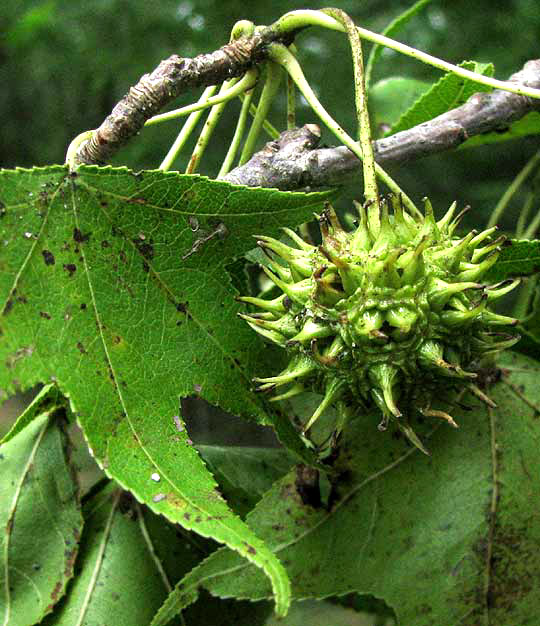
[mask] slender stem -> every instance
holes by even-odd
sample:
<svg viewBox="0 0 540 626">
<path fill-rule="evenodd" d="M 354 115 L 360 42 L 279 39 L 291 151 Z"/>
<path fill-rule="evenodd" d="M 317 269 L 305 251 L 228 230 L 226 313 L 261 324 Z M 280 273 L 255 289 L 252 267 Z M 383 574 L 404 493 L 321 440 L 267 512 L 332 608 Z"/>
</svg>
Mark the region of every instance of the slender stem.
<svg viewBox="0 0 540 626">
<path fill-rule="evenodd" d="M 185 122 L 179 134 L 160 165 L 158 169 L 165 171 L 169 170 L 197 124 L 203 112 L 202 109 L 191 114 Z M 203 102 L 213 94 L 217 88 L 217 86 L 210 86 L 205 89 L 198 102 Z"/>
<path fill-rule="evenodd" d="M 532 276 L 522 280 L 520 287 L 518 296 L 511 315 L 522 322 L 526 322 L 526 319 L 530 313 L 532 302 L 535 295 L 535 291 L 538 283 L 538 276 Z"/>
<path fill-rule="evenodd" d="M 523 239 L 529 239 L 533 238 L 537 231 L 540 226 L 540 211 L 538 211 L 533 219 L 525 231 L 523 235 Z"/>
<path fill-rule="evenodd" d="M 507 81 L 503 81 L 484 76 L 457 66 L 392 39 L 357 26 L 358 33 L 362 38 L 389 48 L 444 71 L 453 73 L 462 77 L 484 85 L 522 95 L 540 99 L 540 89 L 532 88 Z M 319 11 L 309 10 L 290 11 L 275 22 L 271 27 L 279 34 L 285 34 L 311 25 L 315 25 L 344 33 L 345 27 L 333 18 Z"/>
<path fill-rule="evenodd" d="M 185 171 L 186 174 L 193 174 L 197 169 L 203 154 L 228 101 L 224 101 L 212 107 L 193 151 L 187 167 Z M 220 91 L 224 92 L 228 91 L 231 85 L 239 79 L 234 78 L 223 83 Z"/>
<path fill-rule="evenodd" d="M 233 138 L 229 147 L 225 158 L 218 174 L 218 178 L 225 176 L 230 171 L 244 134 L 252 98 L 254 91 L 250 90 L 244 94 L 244 96 L 240 113 L 237 122 Z"/>
<path fill-rule="evenodd" d="M 373 150 L 366 89 L 364 81 L 364 68 L 361 41 L 354 23 L 348 15 L 339 9 L 326 9 L 325 13 L 329 14 L 345 26 L 351 47 L 353 60 L 355 97 L 359 140 L 361 145 L 364 182 L 364 195 L 366 202 L 369 202 L 368 217 L 372 232 L 377 232 L 380 225 L 379 208 L 379 199 L 375 169 L 375 162 Z"/>
<path fill-rule="evenodd" d="M 275 139 L 279 138 L 280 134 L 278 130 L 266 119 L 265 119 L 263 123 L 263 129 L 267 134 L 270 138 Z M 257 112 L 257 108 L 255 104 L 251 103 L 250 105 L 249 112 L 252 117 L 256 117 L 255 116 Z M 245 95 L 241 95 L 240 98 L 242 101 Z"/>
<path fill-rule="evenodd" d="M 506 208 L 511 199 L 540 161 L 540 150 L 533 155 L 514 179 L 500 199 L 492 213 L 487 226 L 489 228 L 496 224 Z"/>
<path fill-rule="evenodd" d="M 284 45 L 274 43 L 269 46 L 269 58 L 282 65 L 291 76 L 313 110 L 334 135 L 360 159 L 362 159 L 362 153 L 359 144 L 352 139 L 327 112 L 315 95 L 305 77 L 299 64 Z M 422 215 L 412 201 L 399 186 L 379 165 L 375 164 L 376 173 L 388 188 L 397 195 L 401 195 L 404 204 L 411 214 L 418 216 Z"/>
<path fill-rule="evenodd" d="M 288 73 L 287 78 L 287 129 L 290 130 L 294 129 L 296 126 L 296 102 L 295 85 L 292 78 Z M 293 43 L 289 46 L 289 50 L 296 56 L 296 47 Z"/>
<path fill-rule="evenodd" d="M 535 199 L 535 195 L 533 192 L 529 192 L 523 205 L 520 212 L 516 226 L 515 233 L 515 237 L 518 239 L 523 239 L 526 228 L 526 223 L 528 219 Z"/>
<path fill-rule="evenodd" d="M 255 151 L 256 143 L 260 133 L 263 123 L 267 116 L 272 102 L 278 90 L 281 78 L 281 72 L 279 66 L 269 61 L 266 65 L 266 78 L 253 121 L 241 154 L 239 164 L 242 165 L 249 160 Z"/>
<path fill-rule="evenodd" d="M 231 87 L 228 89 L 220 90 L 219 94 L 202 102 L 200 100 L 196 103 L 168 112 L 154 116 L 145 122 L 145 126 L 149 126 L 180 117 L 186 116 L 192 113 L 230 100 L 236 97 L 245 91 L 252 88 L 255 84 L 257 80 L 258 72 L 253 68 L 248 70 L 241 80 L 235 79 L 226 82 Z"/>
</svg>

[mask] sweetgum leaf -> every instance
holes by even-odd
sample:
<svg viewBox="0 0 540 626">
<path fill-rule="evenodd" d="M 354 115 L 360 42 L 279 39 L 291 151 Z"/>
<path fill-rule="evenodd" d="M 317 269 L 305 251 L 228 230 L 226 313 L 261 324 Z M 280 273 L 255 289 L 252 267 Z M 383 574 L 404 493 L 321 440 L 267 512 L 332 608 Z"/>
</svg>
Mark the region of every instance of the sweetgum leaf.
<svg viewBox="0 0 540 626">
<path fill-rule="evenodd" d="M 161 515 L 233 547 L 265 569 L 273 580 L 280 611 L 287 605 L 288 581 L 279 562 L 243 522 L 234 515 L 216 489 L 216 484 L 192 445 L 178 415 L 179 397 L 196 394 L 232 413 L 268 423 L 271 418 L 285 443 L 312 461 L 290 422 L 267 412 L 263 399 L 251 391 L 251 380 L 263 363 L 264 346 L 236 315 L 240 308 L 224 265 L 253 247 L 253 235 L 263 232 L 277 235 L 280 227 L 305 221 L 319 207 L 324 194 L 301 194 L 240 187 L 199 177 L 153 171 L 136 174 L 124 168 L 81 167 L 74 175 L 61 166 L 38 169 L 0 172 L 0 246 L 0 330 L 0 387 L 10 391 L 53 380 L 70 400 L 94 455 L 106 473 Z"/>
<path fill-rule="evenodd" d="M 7 626 L 24 626 L 38 623 L 50 611 L 65 592 L 66 584 L 72 576 L 83 523 L 78 498 L 77 487 L 66 454 L 64 433 L 59 429 L 55 414 L 59 409 L 53 405 L 29 421 L 26 427 L 0 446 L 0 583 L 0 623 Z"/>
<path fill-rule="evenodd" d="M 540 240 L 510 240 L 508 245 L 503 248 L 496 262 L 488 272 L 485 277 L 485 281 L 492 282 L 501 281 L 513 277 L 528 276 L 540 272 Z"/>
<path fill-rule="evenodd" d="M 500 407 L 492 411 L 467 398 L 474 410 L 467 412 L 452 411 L 461 427 L 457 431 L 444 424 L 425 424 L 432 457 L 425 457 L 404 443 L 376 430 L 377 417 L 360 416 L 348 427 L 336 467 L 341 473 L 329 511 L 304 505 L 296 490 L 294 472 L 277 482 L 246 520 L 266 540 L 288 569 L 295 599 L 320 598 L 354 591 L 376 595 L 395 609 L 400 624 L 418 626 L 456 624 L 471 626 L 485 623 L 509 626 L 536 622 L 540 600 L 540 543 L 538 450 L 540 445 L 540 391 L 537 383 L 540 364 L 519 354 L 508 354 L 501 361 L 501 380 L 488 391 Z M 172 615 L 200 585 L 217 596 L 257 599 L 270 597 L 267 579 L 229 550 L 220 549 L 184 578 L 159 613 Z"/>
<path fill-rule="evenodd" d="M 492 88 L 461 77 L 455 74 L 448 73 L 440 79 L 411 106 L 392 127 L 387 135 L 394 134 L 430 120 L 437 116 L 442 114 L 463 104 L 473 93 L 491 91 Z M 464 61 L 458 66 L 490 77 L 494 75 L 494 68 L 492 64 L 485 64 L 472 61 Z"/>
</svg>

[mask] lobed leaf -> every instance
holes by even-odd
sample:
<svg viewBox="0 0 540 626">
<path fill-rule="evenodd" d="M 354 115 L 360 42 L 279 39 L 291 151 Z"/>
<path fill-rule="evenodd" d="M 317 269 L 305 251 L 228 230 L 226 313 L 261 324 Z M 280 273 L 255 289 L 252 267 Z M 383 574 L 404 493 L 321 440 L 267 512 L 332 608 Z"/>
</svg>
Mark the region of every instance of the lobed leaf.
<svg viewBox="0 0 540 626">
<path fill-rule="evenodd" d="M 330 509 L 315 509 L 303 503 L 295 487 L 294 472 L 279 481 L 246 519 L 279 556 L 290 574 L 294 599 L 321 598 L 355 591 L 379 596 L 395 609 L 400 625 L 457 624 L 468 626 L 485 623 L 509 626 L 535 622 L 540 598 L 540 524 L 537 513 L 540 490 L 538 467 L 540 397 L 537 381 L 540 364 L 519 354 L 507 354 L 502 361 L 501 381 L 488 392 L 500 407 L 493 411 L 475 403 L 471 412 L 453 410 L 461 429 L 454 430 L 445 425 L 427 425 L 432 458 L 423 456 L 402 441 L 376 431 L 376 418 L 361 415 L 349 426 L 336 466 L 342 477 L 335 485 Z M 221 549 L 186 576 L 157 614 L 170 615 L 189 601 L 189 596 L 200 586 L 221 597 L 261 599 L 271 595 L 267 580 L 230 551 Z"/>
<path fill-rule="evenodd" d="M 69 399 L 96 459 L 105 472 L 155 511 L 180 524 L 229 545 L 265 569 L 274 582 L 280 612 L 288 603 L 288 579 L 276 558 L 227 505 L 190 440 L 178 412 L 180 397 L 196 394 L 230 412 L 267 423 L 272 419 L 282 439 L 306 459 L 313 460 L 289 421 L 269 412 L 263 398 L 251 392 L 251 378 L 261 369 L 264 346 L 235 314 L 240 309 L 224 265 L 253 247 L 253 235 L 262 232 L 278 234 L 279 227 L 304 222 L 327 196 L 244 188 L 199 177 L 153 171 L 136 174 L 124 168 L 81 167 L 74 175 L 61 166 L 46 168 L 0 172 L 0 240 L 4 243 L 0 263 L 0 363 L 0 386 L 8 392 L 53 380 Z"/>
<path fill-rule="evenodd" d="M 65 592 L 67 582 L 71 579 L 83 524 L 78 498 L 77 487 L 66 454 L 66 439 L 55 418 L 57 407 L 52 406 L 28 422 L 25 428 L 13 435 L 0 446 L 0 540 L 0 623 L 4 626 L 26 626 L 40 622 L 52 609 Z M 43 395 L 32 407 L 38 407 L 43 400 Z"/>
</svg>

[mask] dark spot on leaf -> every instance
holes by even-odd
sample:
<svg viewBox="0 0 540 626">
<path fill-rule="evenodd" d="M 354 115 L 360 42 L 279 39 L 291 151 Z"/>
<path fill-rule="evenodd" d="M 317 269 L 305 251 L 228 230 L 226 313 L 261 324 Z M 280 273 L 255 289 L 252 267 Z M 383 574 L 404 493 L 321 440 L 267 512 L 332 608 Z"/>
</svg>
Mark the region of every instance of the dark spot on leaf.
<svg viewBox="0 0 540 626">
<path fill-rule="evenodd" d="M 133 241 L 139 252 L 146 260 L 150 260 L 154 258 L 154 248 L 152 244 L 142 240 L 138 238 L 134 238 Z"/>
<path fill-rule="evenodd" d="M 70 277 L 75 273 L 76 269 L 77 269 L 75 264 L 64 264 L 63 267 L 64 270 L 68 272 Z"/>
<path fill-rule="evenodd" d="M 39 313 L 42 318 L 49 320 L 51 319 L 51 315 L 48 313 L 44 311 L 42 311 Z"/>
<path fill-rule="evenodd" d="M 106 240 L 102 240 L 104 241 L 101 241 L 101 247 L 104 249 L 110 247 L 110 243 Z"/>
<path fill-rule="evenodd" d="M 118 255 L 120 259 L 124 264 L 127 263 L 127 257 L 126 253 L 122 250 L 118 253 Z"/>
<path fill-rule="evenodd" d="M 191 517 L 191 515 L 190 514 L 186 512 L 183 516 L 185 520 L 189 521 Z"/>
<path fill-rule="evenodd" d="M 176 310 L 179 312 L 187 315 L 188 311 L 188 302 L 179 302 L 174 306 L 176 306 Z"/>
<path fill-rule="evenodd" d="M 90 240 L 90 234 L 83 234 L 78 228 L 74 228 L 73 233 L 73 238 L 75 242 L 80 243 L 84 243 Z"/>
<path fill-rule="evenodd" d="M 142 266 L 143 271 L 146 273 L 148 273 L 150 268 L 147 262 L 145 261 L 143 261 Z"/>
<path fill-rule="evenodd" d="M 116 345 L 120 344 L 122 341 L 122 337 L 117 335 L 113 338 L 113 343 Z"/>
<path fill-rule="evenodd" d="M 54 265 L 55 263 L 55 258 L 51 251 L 47 250 L 43 250 L 42 253 L 44 260 L 45 264 L 48 265 Z"/>
<path fill-rule="evenodd" d="M 3 313 L 4 316 L 8 314 L 12 310 L 13 306 L 14 303 L 12 299 L 8 299 L 8 300 L 6 303 Z"/>
<path fill-rule="evenodd" d="M 87 306 L 86 303 L 81 303 L 80 308 L 82 310 L 86 310 Z"/>
<path fill-rule="evenodd" d="M 75 345 L 77 345 L 77 349 L 79 350 L 81 354 L 87 354 L 87 353 L 82 343 L 80 341 Z"/>
<path fill-rule="evenodd" d="M 62 588 L 62 584 L 61 582 L 57 582 L 51 594 L 51 596 L 52 600 L 56 602 L 56 600 L 58 600 L 60 592 L 61 592 Z"/>
</svg>

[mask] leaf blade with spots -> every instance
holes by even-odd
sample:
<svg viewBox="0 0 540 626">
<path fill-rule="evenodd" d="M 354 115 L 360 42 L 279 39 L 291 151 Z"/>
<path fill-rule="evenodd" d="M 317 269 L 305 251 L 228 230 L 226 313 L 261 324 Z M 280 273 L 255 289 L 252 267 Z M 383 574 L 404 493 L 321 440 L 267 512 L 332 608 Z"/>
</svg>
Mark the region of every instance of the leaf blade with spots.
<svg viewBox="0 0 540 626">
<path fill-rule="evenodd" d="M 50 611 L 65 592 L 66 585 L 73 575 L 73 568 L 83 523 L 78 500 L 77 486 L 66 457 L 65 438 L 56 421 L 56 415 L 64 411 L 53 405 L 30 421 L 26 427 L 0 446 L 0 471 L 2 478 L 0 482 L 0 623 L 4 626 L 25 626 L 39 622 Z"/>
<path fill-rule="evenodd" d="M 277 233 L 280 226 L 301 223 L 319 206 L 325 194 L 295 194 L 239 187 L 198 177 L 155 171 L 136 174 L 124 168 L 81 167 L 75 175 L 62 166 L 0 172 L 1 234 L 0 307 L 2 311 L 0 343 L 0 386 L 9 392 L 53 379 L 70 401 L 96 459 L 109 475 L 157 512 L 182 525 L 231 546 L 264 568 L 272 579 L 280 612 L 288 603 L 288 581 L 279 562 L 228 507 L 183 428 L 175 423 L 179 397 L 196 394 L 228 411 L 267 423 L 273 419 L 278 430 L 300 454 L 308 454 L 289 421 L 268 413 L 263 399 L 252 392 L 251 379 L 260 367 L 262 344 L 236 315 L 240 307 L 224 265 L 253 247 L 253 235 L 263 232 Z"/>
<path fill-rule="evenodd" d="M 529 276 L 540 272 L 540 240 L 510 240 L 508 245 L 503 248 L 496 262 L 486 275 L 486 280 L 491 281 L 499 281 L 514 277 Z"/>
<path fill-rule="evenodd" d="M 537 362 L 512 352 L 501 359 L 502 380 L 487 393 L 500 405 L 495 411 L 474 403 L 473 412 L 453 412 L 461 428 L 454 430 L 444 425 L 426 425 L 432 457 L 425 457 L 412 448 L 376 431 L 376 417 L 360 416 L 349 426 L 335 469 L 341 473 L 328 509 L 304 505 L 296 490 L 294 472 L 278 482 L 247 518 L 248 523 L 265 539 L 286 566 L 293 584 L 293 599 L 322 598 L 354 591 L 376 595 L 395 609 L 400 625 L 461 624 L 465 626 L 487 623 L 508 626 L 535 622 L 540 598 L 540 558 L 537 548 L 540 537 L 537 504 L 540 494 L 540 477 L 537 472 L 540 437 L 540 398 L 537 381 L 540 366 Z M 269 596 L 267 581 L 228 550 L 220 549 L 184 578 L 157 615 L 167 617 L 186 604 L 199 586 L 218 596 L 257 600 Z M 153 626 L 167 623 L 156 618 Z"/>
</svg>

